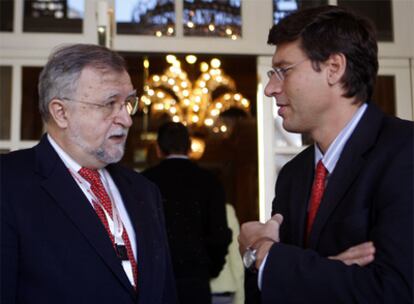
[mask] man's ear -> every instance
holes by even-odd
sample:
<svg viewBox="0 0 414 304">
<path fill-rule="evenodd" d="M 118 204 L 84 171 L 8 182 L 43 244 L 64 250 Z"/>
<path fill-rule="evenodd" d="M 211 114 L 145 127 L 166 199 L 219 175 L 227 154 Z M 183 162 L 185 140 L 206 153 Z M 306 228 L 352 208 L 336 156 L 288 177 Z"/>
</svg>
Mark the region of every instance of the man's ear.
<svg viewBox="0 0 414 304">
<path fill-rule="evenodd" d="M 339 83 L 345 73 L 347 62 L 345 55 L 341 53 L 335 53 L 337 54 L 332 54 L 326 62 L 327 66 L 327 80 L 330 86 L 337 84 L 338 83 Z"/>
<path fill-rule="evenodd" d="M 155 147 L 156 145 L 156 152 L 157 156 L 159 159 L 163 159 L 165 156 L 160 147 L 158 143 L 156 141 Z"/>
<path fill-rule="evenodd" d="M 57 99 L 52 99 L 54 100 L 51 100 L 48 107 L 51 118 L 52 118 L 58 127 L 62 128 L 66 128 L 68 124 L 67 112 L 68 108 L 66 104 L 61 100 Z"/>
</svg>

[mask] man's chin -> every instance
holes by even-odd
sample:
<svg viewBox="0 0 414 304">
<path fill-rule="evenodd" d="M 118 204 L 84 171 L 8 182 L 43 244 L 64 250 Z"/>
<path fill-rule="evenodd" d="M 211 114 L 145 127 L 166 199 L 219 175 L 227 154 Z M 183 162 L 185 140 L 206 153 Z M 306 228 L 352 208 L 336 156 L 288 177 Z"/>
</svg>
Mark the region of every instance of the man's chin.
<svg viewBox="0 0 414 304">
<path fill-rule="evenodd" d="M 122 158 L 124 155 L 124 149 L 122 146 L 122 149 L 118 149 L 115 151 L 98 151 L 97 156 L 98 159 L 106 164 L 110 164 L 119 162 Z"/>
<path fill-rule="evenodd" d="M 282 124 L 283 128 L 288 132 L 293 133 L 303 133 L 304 131 L 299 127 L 292 124 L 285 120 L 284 120 Z"/>
</svg>

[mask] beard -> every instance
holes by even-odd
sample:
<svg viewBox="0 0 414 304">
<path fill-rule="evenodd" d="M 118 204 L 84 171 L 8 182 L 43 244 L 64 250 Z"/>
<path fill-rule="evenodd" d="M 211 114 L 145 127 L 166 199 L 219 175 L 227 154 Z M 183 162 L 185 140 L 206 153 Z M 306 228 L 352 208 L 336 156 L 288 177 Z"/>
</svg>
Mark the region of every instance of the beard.
<svg viewBox="0 0 414 304">
<path fill-rule="evenodd" d="M 109 149 L 105 147 L 105 141 L 98 149 L 89 151 L 97 158 L 97 159 L 107 164 L 115 163 L 119 162 L 122 158 L 124 154 L 125 148 L 125 140 L 123 143 L 114 145 Z"/>
<path fill-rule="evenodd" d="M 83 150 L 87 154 L 100 161 L 106 164 L 110 164 L 119 162 L 122 158 L 124 154 L 127 134 L 128 134 L 128 129 L 120 129 L 115 131 L 111 131 L 105 138 L 100 146 L 96 147 L 91 146 L 91 145 L 82 135 L 80 128 L 75 128 L 72 133 L 70 137 L 72 142 Z M 119 143 L 112 143 L 110 137 L 113 136 L 123 136 L 124 140 Z"/>
</svg>

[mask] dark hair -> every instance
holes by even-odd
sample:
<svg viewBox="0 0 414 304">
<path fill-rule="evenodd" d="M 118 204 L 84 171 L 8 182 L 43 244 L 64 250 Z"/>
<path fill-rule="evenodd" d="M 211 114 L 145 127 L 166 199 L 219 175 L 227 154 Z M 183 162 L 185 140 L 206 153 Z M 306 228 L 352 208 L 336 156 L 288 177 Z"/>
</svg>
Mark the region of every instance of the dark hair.
<svg viewBox="0 0 414 304">
<path fill-rule="evenodd" d="M 268 38 L 268 44 L 277 45 L 292 42 L 298 40 L 301 48 L 312 62 L 314 70 L 320 71 L 320 63 L 324 62 L 328 59 L 330 55 L 341 53 L 346 57 L 347 63 L 346 70 L 341 80 L 342 86 L 345 90 L 344 97 L 355 97 L 359 101 L 369 101 L 372 95 L 378 69 L 378 48 L 374 29 L 370 21 L 342 8 L 335 6 L 322 6 L 298 11 L 281 20 L 278 24 L 273 26 L 270 30 Z"/>
<path fill-rule="evenodd" d="M 168 122 L 160 127 L 158 131 L 157 141 L 159 146 L 161 150 L 165 155 L 176 154 L 185 154 L 189 151 L 191 143 L 188 130 L 182 123 Z"/>
<path fill-rule="evenodd" d="M 39 110 L 44 121 L 48 121 L 50 116 L 48 108 L 48 104 L 53 98 L 66 97 L 71 97 L 77 88 L 79 78 L 82 71 L 85 67 L 90 67 L 98 69 L 107 69 L 119 72 L 126 71 L 126 65 L 124 59 L 115 52 L 101 46 L 89 44 L 74 44 L 59 47 L 50 55 L 48 61 L 40 74 L 38 86 L 39 96 Z"/>
</svg>

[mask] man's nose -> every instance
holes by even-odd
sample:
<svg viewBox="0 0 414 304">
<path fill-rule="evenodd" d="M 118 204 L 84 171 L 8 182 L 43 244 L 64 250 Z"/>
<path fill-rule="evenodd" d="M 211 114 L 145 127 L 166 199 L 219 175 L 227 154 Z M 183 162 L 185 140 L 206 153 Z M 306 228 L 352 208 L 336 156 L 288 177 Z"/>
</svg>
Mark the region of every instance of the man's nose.
<svg viewBox="0 0 414 304">
<path fill-rule="evenodd" d="M 128 128 L 132 126 L 132 118 L 130 114 L 128 113 L 127 106 L 125 105 L 123 105 L 117 114 L 115 118 L 115 122 L 120 124 L 127 128 Z"/>
<path fill-rule="evenodd" d="M 271 97 L 275 95 L 276 94 L 280 94 L 282 91 L 282 87 L 283 83 L 275 76 L 272 76 L 268 81 L 268 83 L 266 84 L 264 92 L 267 97 Z"/>
</svg>

